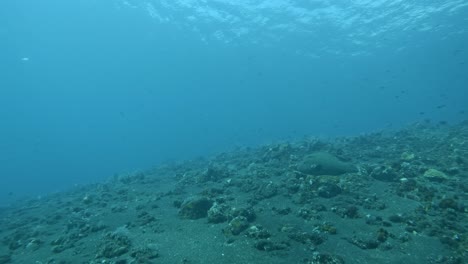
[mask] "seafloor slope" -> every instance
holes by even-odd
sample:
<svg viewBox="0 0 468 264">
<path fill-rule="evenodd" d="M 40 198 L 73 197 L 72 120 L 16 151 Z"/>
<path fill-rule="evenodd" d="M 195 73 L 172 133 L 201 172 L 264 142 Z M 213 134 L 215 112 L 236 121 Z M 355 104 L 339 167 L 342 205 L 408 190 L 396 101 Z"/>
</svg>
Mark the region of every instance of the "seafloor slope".
<svg viewBox="0 0 468 264">
<path fill-rule="evenodd" d="M 36 200 L 21 202 L 1 212 L 0 231 L 0 263 L 174 263 L 199 264 L 222 263 L 406 263 L 468 263 L 467 207 L 468 173 L 468 122 L 451 126 L 443 124 L 417 124 L 396 132 L 377 133 L 328 141 L 313 139 L 275 144 L 249 149 L 241 149 L 208 159 L 161 166 L 149 171 L 127 176 L 117 177 L 110 182 L 86 187 Z"/>
</svg>

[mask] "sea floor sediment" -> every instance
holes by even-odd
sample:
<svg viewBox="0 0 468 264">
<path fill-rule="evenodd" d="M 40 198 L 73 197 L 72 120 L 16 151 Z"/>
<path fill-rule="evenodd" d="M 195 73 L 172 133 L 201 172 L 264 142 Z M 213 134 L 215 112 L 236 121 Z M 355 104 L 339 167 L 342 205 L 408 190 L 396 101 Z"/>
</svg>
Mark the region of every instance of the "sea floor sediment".
<svg viewBox="0 0 468 264">
<path fill-rule="evenodd" d="M 149 170 L 128 175 L 117 176 L 107 182 L 90 185 L 36 199 L 18 202 L 0 212 L 0 264 L 9 263 L 113 263 L 117 264 L 134 263 L 208 264 L 213 263 L 298 263 L 302 264 L 349 263 L 434 263 L 455 264 L 468 263 L 468 121 L 453 125 L 424 123 L 414 124 L 397 131 L 386 131 L 330 140 L 310 138 L 249 148 L 240 148 L 211 157 L 172 164 L 164 164 Z"/>
</svg>

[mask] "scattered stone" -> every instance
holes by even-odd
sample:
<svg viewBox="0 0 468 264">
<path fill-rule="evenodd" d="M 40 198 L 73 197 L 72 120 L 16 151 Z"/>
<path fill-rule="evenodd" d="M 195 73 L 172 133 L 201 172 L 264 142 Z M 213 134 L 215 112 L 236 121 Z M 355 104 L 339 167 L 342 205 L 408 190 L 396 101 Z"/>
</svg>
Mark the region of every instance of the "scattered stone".
<svg viewBox="0 0 468 264">
<path fill-rule="evenodd" d="M 237 216 L 229 222 L 229 226 L 224 229 L 224 234 L 228 235 L 232 234 L 233 235 L 239 235 L 242 231 L 246 230 L 249 226 L 249 222 L 247 218 L 243 216 Z"/>
<path fill-rule="evenodd" d="M 377 240 L 382 243 L 384 242 L 388 239 L 389 235 L 388 231 L 382 228 L 380 228 L 377 232 Z"/>
<path fill-rule="evenodd" d="M 255 199 L 260 200 L 261 200 L 273 197 L 278 193 L 278 186 L 272 182 L 268 182 L 260 186 L 255 193 Z"/>
<path fill-rule="evenodd" d="M 339 207 L 335 207 L 331 208 L 331 210 L 343 218 L 359 218 L 360 216 L 358 207 L 351 205 L 352 206 Z"/>
<path fill-rule="evenodd" d="M 342 257 L 335 255 L 328 254 L 322 253 L 317 253 L 319 252 L 315 253 L 314 254 L 311 259 L 305 259 L 303 262 L 303 263 L 308 264 L 344 264 L 345 262 Z"/>
<path fill-rule="evenodd" d="M 247 232 L 247 236 L 251 238 L 258 239 L 266 239 L 270 237 L 272 235 L 260 225 L 255 225 L 248 228 Z"/>
<path fill-rule="evenodd" d="M 105 237 L 97 254 L 97 258 L 114 258 L 119 257 L 128 252 L 129 252 L 132 243 L 129 237 L 130 232 L 125 226 L 117 228 L 114 232 L 105 234 Z"/>
<path fill-rule="evenodd" d="M 316 152 L 305 157 L 297 166 L 297 170 L 305 174 L 318 175 L 339 175 L 347 173 L 352 173 L 357 171 L 356 167 L 350 164 L 340 161 L 337 157 L 330 154 L 326 152 Z"/>
<path fill-rule="evenodd" d="M 401 180 L 400 178 L 400 183 L 398 187 L 398 190 L 399 194 L 404 194 L 412 191 L 416 189 L 417 187 L 417 183 L 415 179 L 402 178 Z"/>
<path fill-rule="evenodd" d="M 179 211 L 179 217 L 183 219 L 198 219 L 202 218 L 207 217 L 208 210 L 212 207 L 213 203 L 214 202 L 205 197 L 197 197 L 195 198 L 190 198 L 183 202 Z"/>
<path fill-rule="evenodd" d="M 93 197 L 87 194 L 83 197 L 82 202 L 86 205 L 90 205 L 94 201 Z"/>
<path fill-rule="evenodd" d="M 285 242 L 274 242 L 270 240 L 264 240 L 264 239 L 256 242 L 254 246 L 257 249 L 261 251 L 270 251 L 283 250 L 287 249 L 290 245 L 289 243 Z"/>
<path fill-rule="evenodd" d="M 200 194 L 211 199 L 214 199 L 220 196 L 224 193 L 224 190 L 220 188 L 210 188 L 206 189 Z"/>
<path fill-rule="evenodd" d="M 292 232 L 289 232 L 288 237 L 293 240 L 303 244 L 311 244 L 315 246 L 323 243 L 326 239 L 326 237 L 322 234 L 318 232 L 312 232 L 310 233 L 297 230 L 296 230 Z"/>
<path fill-rule="evenodd" d="M 398 179 L 398 175 L 395 170 L 391 167 L 387 166 L 378 166 L 373 169 L 370 175 L 373 178 L 380 181 L 389 182 L 397 181 Z"/>
<path fill-rule="evenodd" d="M 304 219 L 308 220 L 317 219 L 317 220 L 321 218 L 321 217 L 318 213 L 318 211 L 311 209 L 306 208 L 302 208 L 298 210 L 297 215 L 298 216 Z"/>
<path fill-rule="evenodd" d="M 406 161 L 410 161 L 414 159 L 415 158 L 415 154 L 414 153 L 406 152 L 406 151 L 402 153 L 400 157 L 402 160 Z"/>
<path fill-rule="evenodd" d="M 382 217 L 378 216 L 370 215 L 366 215 L 366 224 L 371 225 L 381 225 L 383 224 L 383 220 Z"/>
<path fill-rule="evenodd" d="M 151 224 L 157 221 L 156 217 L 152 216 L 149 212 L 145 211 L 142 211 L 137 215 L 138 221 L 137 221 L 139 226 L 143 226 Z"/>
<path fill-rule="evenodd" d="M 438 205 L 440 209 L 450 209 L 448 208 L 458 211 L 460 208 L 458 204 L 454 199 L 450 198 L 445 198 L 441 200 Z"/>
<path fill-rule="evenodd" d="M 61 245 L 56 245 L 52 247 L 51 251 L 56 254 L 60 253 L 67 249 L 67 248 Z"/>
<path fill-rule="evenodd" d="M 53 241 L 50 242 L 51 245 L 65 245 L 69 239 L 65 236 L 62 236 L 58 238 L 53 240 Z"/>
<path fill-rule="evenodd" d="M 199 176 L 198 181 L 202 183 L 210 181 L 217 182 L 225 178 L 227 178 L 231 176 L 228 170 L 219 166 L 217 166 L 213 165 L 209 167 Z"/>
<path fill-rule="evenodd" d="M 449 177 L 444 173 L 438 170 L 432 168 L 427 170 L 426 170 L 423 175 L 426 178 L 430 180 L 439 182 L 442 181 L 449 179 Z"/>
<path fill-rule="evenodd" d="M 134 250 L 130 253 L 130 256 L 134 258 L 137 262 L 138 263 L 147 263 L 151 260 L 159 257 L 159 253 L 155 248 L 150 245 L 151 246 L 149 246 L 142 248 L 138 248 Z"/>
<path fill-rule="evenodd" d="M 317 191 L 318 196 L 325 198 L 331 198 L 341 194 L 342 190 L 337 184 L 331 183 L 321 183 L 318 188 Z"/>
<path fill-rule="evenodd" d="M 393 214 L 388 217 L 388 220 L 394 223 L 402 223 L 406 221 L 406 218 L 401 214 Z"/>
<path fill-rule="evenodd" d="M 272 211 L 279 215 L 287 215 L 292 212 L 291 208 L 287 207 L 288 208 L 283 208 L 279 209 L 279 208 L 274 207 L 273 206 Z"/>
<path fill-rule="evenodd" d="M 33 238 L 26 244 L 25 249 L 32 251 L 35 251 L 39 249 L 43 243 L 44 242 L 38 239 L 34 238 Z"/>
<path fill-rule="evenodd" d="M 324 232 L 333 235 L 337 234 L 337 229 L 332 223 L 326 222 L 319 226 L 319 230 L 322 232 Z"/>
<path fill-rule="evenodd" d="M 233 218 L 239 216 L 245 217 L 248 221 L 248 222 L 252 222 L 256 219 L 256 215 L 255 211 L 251 208 L 239 208 L 232 211 L 231 214 L 230 218 Z"/>
<path fill-rule="evenodd" d="M 210 223 L 221 223 L 227 221 L 229 216 L 229 212 L 232 211 L 230 207 L 224 204 L 219 204 L 215 202 L 212 207 L 208 210 L 207 215 L 209 224 Z"/>
<path fill-rule="evenodd" d="M 354 237 L 350 239 L 347 239 L 347 241 L 356 246 L 362 249 L 368 250 L 366 249 L 375 249 L 379 246 L 380 242 L 376 239 L 372 238 L 358 238 Z"/>
<path fill-rule="evenodd" d="M 468 242 L 467 230 L 468 156 L 468 120 L 464 125 L 435 127 L 428 125 L 413 127 L 394 133 L 374 133 L 351 138 L 340 138 L 326 143 L 310 138 L 291 143 L 270 145 L 258 148 L 243 148 L 208 158 L 163 166 L 142 174 L 136 174 L 103 184 L 79 187 L 65 194 L 58 193 L 0 208 L 0 264 L 33 261 L 72 264 L 74 259 L 84 259 L 93 263 L 203 263 L 220 256 L 221 252 L 229 256 L 240 253 L 244 262 L 254 262 L 258 254 L 266 256 L 271 263 L 282 263 L 287 258 L 287 263 L 324 264 L 364 261 L 365 255 L 375 260 L 388 255 L 387 262 L 404 259 L 411 263 L 423 260 L 429 263 L 452 264 L 468 263 L 466 251 Z M 354 245 L 355 249 L 340 251 L 340 256 L 315 251 L 328 239 L 333 243 L 342 238 Z M 353 157 L 355 163 L 343 160 L 337 157 Z M 243 252 L 234 252 L 246 246 L 252 247 Z M 184 219 L 206 218 L 197 222 Z M 324 248 L 333 248 L 327 243 Z M 197 195 L 185 200 L 190 195 Z"/>
<path fill-rule="evenodd" d="M 129 248 L 124 246 L 118 246 L 115 244 L 107 244 L 103 246 L 99 252 L 98 251 L 97 257 L 102 258 L 100 257 L 107 258 L 115 258 L 120 256 L 128 252 L 129 250 Z"/>
</svg>

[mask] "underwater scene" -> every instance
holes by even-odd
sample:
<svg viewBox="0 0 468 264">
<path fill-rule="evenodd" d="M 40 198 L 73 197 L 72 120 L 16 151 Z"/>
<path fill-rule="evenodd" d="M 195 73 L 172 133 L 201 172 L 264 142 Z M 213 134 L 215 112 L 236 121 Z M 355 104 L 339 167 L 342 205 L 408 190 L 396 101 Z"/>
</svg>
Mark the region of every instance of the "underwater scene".
<svg viewBox="0 0 468 264">
<path fill-rule="evenodd" d="M 151 264 L 375 264 L 468 264 L 468 1 L 462 0 L 144 0 L 1 0 L 0 9 L 0 264 Z"/>
</svg>

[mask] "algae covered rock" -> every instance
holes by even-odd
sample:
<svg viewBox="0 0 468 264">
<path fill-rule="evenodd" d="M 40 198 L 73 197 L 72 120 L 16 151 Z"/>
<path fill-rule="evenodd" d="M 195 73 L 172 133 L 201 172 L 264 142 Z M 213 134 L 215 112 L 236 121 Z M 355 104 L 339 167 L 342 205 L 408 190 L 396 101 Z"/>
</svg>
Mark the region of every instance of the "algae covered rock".
<svg viewBox="0 0 468 264">
<path fill-rule="evenodd" d="M 428 178 L 430 180 L 436 181 L 440 181 L 447 180 L 449 177 L 444 173 L 438 170 L 434 169 L 431 168 L 431 169 L 426 170 L 423 176 L 426 178 Z"/>
<path fill-rule="evenodd" d="M 298 164 L 297 169 L 299 171 L 306 174 L 317 175 L 340 175 L 346 173 L 351 173 L 357 171 L 356 167 L 350 164 L 344 162 L 340 160 L 336 157 L 326 152 L 315 152 L 315 153 L 308 155 Z"/>
<path fill-rule="evenodd" d="M 275 183 L 271 182 L 267 182 L 269 183 L 265 183 L 259 187 L 259 188 L 255 193 L 255 197 L 257 200 L 261 200 L 273 197 L 278 194 L 278 187 Z"/>
<path fill-rule="evenodd" d="M 138 263 L 152 263 L 150 260 L 157 258 L 160 256 L 158 250 L 158 248 L 156 244 L 149 244 L 143 247 L 140 247 L 131 252 L 130 255 L 131 257 L 135 258 L 137 264 Z"/>
<path fill-rule="evenodd" d="M 410 161 L 415 159 L 415 155 L 414 153 L 406 152 L 406 151 L 402 153 L 400 157 L 402 160 L 406 161 Z"/>
<path fill-rule="evenodd" d="M 208 211 L 212 206 L 213 205 L 213 201 L 205 197 L 198 197 L 194 198 L 191 198 L 183 202 L 179 211 L 179 217 L 183 218 L 184 219 L 197 219 L 207 217 Z"/>
<path fill-rule="evenodd" d="M 370 175 L 373 178 L 380 181 L 389 182 L 397 181 L 399 176 L 398 175 L 398 174 L 392 167 L 388 166 L 376 166 L 372 171 Z"/>
<path fill-rule="evenodd" d="M 317 190 L 317 194 L 321 197 L 326 198 L 330 198 L 334 197 L 338 195 L 342 192 L 342 190 L 337 184 L 331 183 L 329 183 L 325 182 L 327 183 L 322 183 Z"/>
<path fill-rule="evenodd" d="M 204 183 L 207 182 L 211 181 L 216 182 L 221 180 L 230 176 L 228 169 L 221 166 L 215 166 L 213 165 L 209 167 L 198 177 L 198 182 Z"/>
<path fill-rule="evenodd" d="M 229 212 L 232 211 L 230 207 L 224 204 L 213 203 L 215 204 L 208 210 L 207 214 L 209 223 L 221 223 L 227 221 L 229 216 Z"/>
<path fill-rule="evenodd" d="M 251 238 L 258 239 L 266 239 L 270 237 L 271 235 L 269 231 L 265 229 L 260 225 L 255 225 L 248 228 L 247 232 L 247 236 Z"/>
<path fill-rule="evenodd" d="M 249 227 L 249 222 L 247 218 L 243 216 L 239 216 L 237 217 L 236 217 L 230 221 L 228 227 L 227 226 L 224 230 L 224 234 L 229 235 L 238 235 Z"/>
<path fill-rule="evenodd" d="M 97 258 L 114 258 L 119 257 L 125 254 L 131 249 L 132 243 L 130 236 L 130 232 L 126 226 L 121 226 L 123 227 L 118 227 L 115 231 L 107 233 L 103 239 L 102 238 L 101 244 L 96 255 Z"/>
</svg>

